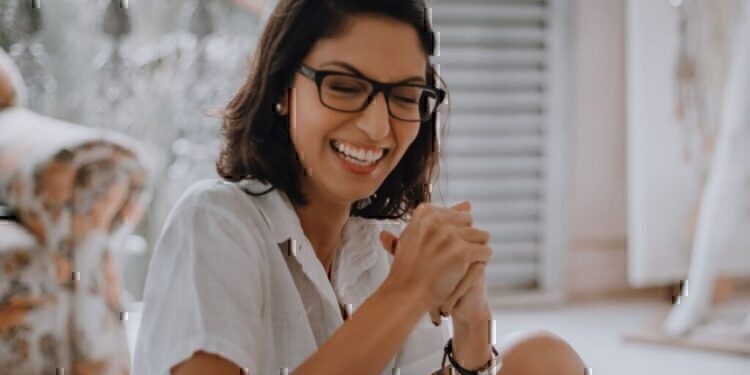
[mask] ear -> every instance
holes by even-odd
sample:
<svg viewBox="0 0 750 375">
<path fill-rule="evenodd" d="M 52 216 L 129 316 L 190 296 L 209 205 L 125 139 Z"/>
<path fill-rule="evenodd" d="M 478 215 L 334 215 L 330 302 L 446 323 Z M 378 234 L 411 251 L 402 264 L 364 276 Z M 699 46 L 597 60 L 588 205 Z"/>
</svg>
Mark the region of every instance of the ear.
<svg viewBox="0 0 750 375">
<path fill-rule="evenodd" d="M 272 110 L 281 116 L 286 116 L 288 112 L 288 107 L 285 100 L 284 99 L 280 99 L 280 100 L 274 103 L 272 107 Z"/>
<path fill-rule="evenodd" d="M 285 116 L 289 113 L 290 99 L 289 93 L 291 89 L 290 87 L 289 89 L 285 90 L 283 95 L 279 99 L 273 103 L 273 111 L 277 112 L 280 116 Z M 280 104 L 280 107 L 277 106 Z"/>
<path fill-rule="evenodd" d="M 395 235 L 387 231 L 383 230 L 380 234 L 380 240 L 382 245 L 391 255 L 395 255 L 396 248 L 398 239 Z"/>
</svg>

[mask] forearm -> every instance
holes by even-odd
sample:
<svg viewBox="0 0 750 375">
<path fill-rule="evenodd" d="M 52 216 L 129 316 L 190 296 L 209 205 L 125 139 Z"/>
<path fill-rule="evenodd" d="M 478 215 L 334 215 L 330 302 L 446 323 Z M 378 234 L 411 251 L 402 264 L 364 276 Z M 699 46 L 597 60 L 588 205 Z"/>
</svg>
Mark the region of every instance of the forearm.
<svg viewBox="0 0 750 375">
<path fill-rule="evenodd" d="M 422 316 L 427 313 L 427 307 L 420 301 L 405 291 L 396 290 L 384 283 L 382 287 L 375 291 L 335 333 L 313 354 L 294 371 L 294 375 L 311 374 L 351 374 L 355 368 L 358 374 L 379 374 L 388 362 L 399 350 Z"/>
<path fill-rule="evenodd" d="M 476 320 L 468 322 L 453 322 L 453 344 L 454 358 L 463 368 L 471 370 L 480 368 L 488 363 L 491 357 L 490 326 L 491 314 L 488 309 L 486 314 Z"/>
</svg>

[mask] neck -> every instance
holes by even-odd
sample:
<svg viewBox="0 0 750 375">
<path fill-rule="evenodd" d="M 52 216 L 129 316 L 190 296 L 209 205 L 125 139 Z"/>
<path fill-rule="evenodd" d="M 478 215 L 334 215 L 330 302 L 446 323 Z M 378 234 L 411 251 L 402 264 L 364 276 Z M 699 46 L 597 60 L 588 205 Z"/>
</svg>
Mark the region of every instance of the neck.
<svg viewBox="0 0 750 375">
<path fill-rule="evenodd" d="M 327 273 L 330 272 L 335 253 L 340 244 L 342 235 L 343 228 L 349 216 L 350 203 L 326 199 L 313 193 L 308 192 L 304 194 L 308 199 L 308 204 L 305 206 L 294 206 L 294 209 L 300 221 L 303 231 L 313 247 L 317 256 Z"/>
</svg>

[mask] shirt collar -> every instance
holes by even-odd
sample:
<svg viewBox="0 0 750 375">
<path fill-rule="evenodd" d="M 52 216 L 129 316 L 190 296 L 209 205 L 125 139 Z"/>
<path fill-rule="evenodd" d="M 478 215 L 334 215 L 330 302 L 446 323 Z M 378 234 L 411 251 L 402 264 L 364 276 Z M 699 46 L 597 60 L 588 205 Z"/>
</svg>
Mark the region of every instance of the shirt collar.
<svg viewBox="0 0 750 375">
<path fill-rule="evenodd" d="M 341 292 L 347 287 L 355 283 L 361 274 L 373 266 L 377 259 L 377 251 L 381 250 L 378 237 L 382 224 L 377 220 L 358 217 L 349 217 L 344 226 L 341 246 L 335 256 L 340 258 L 334 278 L 336 291 L 331 290 L 331 284 L 323 267 L 315 253 L 301 226 L 299 218 L 294 210 L 290 200 L 282 190 L 275 188 L 267 194 L 260 196 L 255 196 L 258 209 L 269 226 L 274 242 L 281 246 L 291 239 L 296 241 L 296 250 L 291 254 L 299 263 L 304 273 L 315 285 L 323 297 L 330 300 L 338 306 L 336 302 L 337 297 L 333 293 Z M 240 187 L 244 190 L 256 193 L 268 191 L 272 185 L 253 179 L 246 179 L 239 182 Z"/>
</svg>

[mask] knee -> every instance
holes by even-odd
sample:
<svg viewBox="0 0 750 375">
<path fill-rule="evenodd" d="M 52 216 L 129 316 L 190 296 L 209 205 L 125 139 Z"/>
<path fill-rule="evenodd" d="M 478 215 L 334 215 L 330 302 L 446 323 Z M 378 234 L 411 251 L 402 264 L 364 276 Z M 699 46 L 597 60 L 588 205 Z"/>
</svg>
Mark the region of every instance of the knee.
<svg viewBox="0 0 750 375">
<path fill-rule="evenodd" d="M 515 334 L 502 348 L 501 352 L 503 365 L 497 375 L 535 375 L 540 374 L 579 375 L 585 375 L 585 365 L 574 349 L 561 337 L 549 331 L 543 330 L 537 330 Z"/>
</svg>

